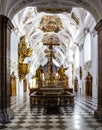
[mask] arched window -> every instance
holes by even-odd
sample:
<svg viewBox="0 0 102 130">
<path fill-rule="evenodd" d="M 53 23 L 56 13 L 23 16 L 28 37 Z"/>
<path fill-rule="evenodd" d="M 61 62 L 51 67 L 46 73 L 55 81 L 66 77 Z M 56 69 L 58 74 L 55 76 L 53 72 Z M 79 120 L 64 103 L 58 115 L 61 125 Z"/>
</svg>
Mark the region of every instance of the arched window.
<svg viewBox="0 0 102 130">
<path fill-rule="evenodd" d="M 84 44 L 84 63 L 85 63 L 90 60 L 91 60 L 91 36 L 89 32 L 86 36 Z"/>
<path fill-rule="evenodd" d="M 79 66 L 79 48 L 77 46 L 75 53 L 75 68 L 78 68 Z"/>
</svg>

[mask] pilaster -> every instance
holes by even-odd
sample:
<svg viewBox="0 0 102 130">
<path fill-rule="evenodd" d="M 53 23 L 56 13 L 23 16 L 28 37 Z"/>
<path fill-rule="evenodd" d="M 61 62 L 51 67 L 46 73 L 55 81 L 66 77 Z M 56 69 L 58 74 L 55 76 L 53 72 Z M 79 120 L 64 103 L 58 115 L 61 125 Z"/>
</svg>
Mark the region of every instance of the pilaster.
<svg viewBox="0 0 102 130">
<path fill-rule="evenodd" d="M 96 26 L 95 29 L 97 31 L 98 35 L 98 107 L 94 114 L 96 118 L 100 120 L 101 122 L 102 120 L 102 19 L 101 19 Z"/>
<path fill-rule="evenodd" d="M 13 112 L 10 108 L 10 41 L 11 31 L 13 27 L 13 24 L 11 22 L 8 17 L 1 15 L 0 16 L 0 122 L 5 123 L 9 122 L 10 119 L 13 118 Z"/>
</svg>

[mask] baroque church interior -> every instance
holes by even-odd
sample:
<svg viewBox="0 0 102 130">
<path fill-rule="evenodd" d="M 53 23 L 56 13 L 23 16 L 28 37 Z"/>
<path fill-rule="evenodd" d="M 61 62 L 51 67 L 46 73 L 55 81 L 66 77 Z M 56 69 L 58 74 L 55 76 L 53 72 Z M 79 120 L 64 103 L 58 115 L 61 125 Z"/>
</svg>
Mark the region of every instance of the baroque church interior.
<svg viewBox="0 0 102 130">
<path fill-rule="evenodd" d="M 33 0 L 0 0 L 0 129 L 3 130 L 63 130 L 101 130 L 102 128 L 102 71 L 102 59 L 101 61 L 102 53 L 102 42 L 102 0 Z"/>
</svg>

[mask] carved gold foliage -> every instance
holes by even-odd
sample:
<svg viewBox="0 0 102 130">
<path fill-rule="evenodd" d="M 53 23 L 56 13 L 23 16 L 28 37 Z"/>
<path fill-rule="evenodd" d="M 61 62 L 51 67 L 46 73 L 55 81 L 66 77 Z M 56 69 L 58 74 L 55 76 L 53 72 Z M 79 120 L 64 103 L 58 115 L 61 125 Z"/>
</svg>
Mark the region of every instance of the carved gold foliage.
<svg viewBox="0 0 102 130">
<path fill-rule="evenodd" d="M 20 80 L 24 79 L 25 76 L 29 73 L 30 69 L 30 65 L 27 63 L 19 63 L 18 66 L 18 75 Z"/>
<path fill-rule="evenodd" d="M 30 57 L 32 54 L 32 49 L 31 48 L 27 48 L 26 37 L 25 35 L 20 38 L 20 43 L 18 45 L 18 76 L 21 81 L 27 74 L 28 74 L 30 69 L 29 70 L 30 66 L 28 63 L 23 63 L 25 58 L 28 57 Z"/>
</svg>

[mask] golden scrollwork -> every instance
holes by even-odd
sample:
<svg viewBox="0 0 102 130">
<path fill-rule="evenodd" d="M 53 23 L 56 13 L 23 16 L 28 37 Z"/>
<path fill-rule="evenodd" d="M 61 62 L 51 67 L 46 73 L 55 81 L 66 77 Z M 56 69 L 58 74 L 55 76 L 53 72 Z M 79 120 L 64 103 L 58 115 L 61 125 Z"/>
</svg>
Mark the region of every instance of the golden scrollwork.
<svg viewBox="0 0 102 130">
<path fill-rule="evenodd" d="M 18 75 L 20 80 L 21 80 L 28 74 L 30 69 L 30 65 L 28 63 L 24 63 L 24 59 L 27 57 L 30 57 L 32 54 L 32 49 L 27 47 L 26 38 L 25 34 L 24 37 L 23 35 L 20 39 L 20 43 L 18 45 Z"/>
<path fill-rule="evenodd" d="M 22 80 L 30 71 L 30 65 L 27 63 L 19 63 L 18 66 L 18 75 L 20 80 Z"/>
<path fill-rule="evenodd" d="M 25 40 L 26 36 L 25 35 L 20 38 L 20 43 L 18 45 L 18 62 L 21 63 L 23 62 L 26 57 L 30 57 L 32 54 L 32 49 L 31 48 L 27 48 L 26 38 Z"/>
</svg>

